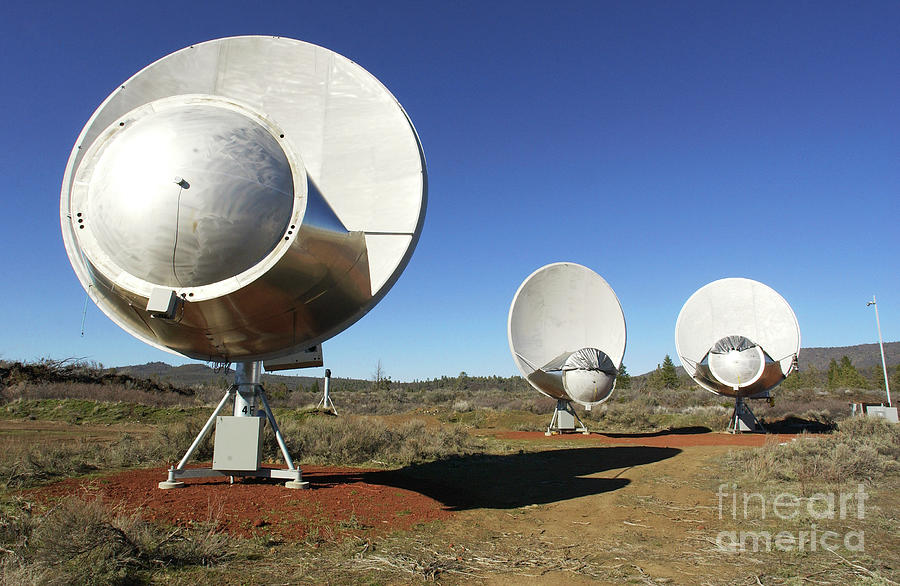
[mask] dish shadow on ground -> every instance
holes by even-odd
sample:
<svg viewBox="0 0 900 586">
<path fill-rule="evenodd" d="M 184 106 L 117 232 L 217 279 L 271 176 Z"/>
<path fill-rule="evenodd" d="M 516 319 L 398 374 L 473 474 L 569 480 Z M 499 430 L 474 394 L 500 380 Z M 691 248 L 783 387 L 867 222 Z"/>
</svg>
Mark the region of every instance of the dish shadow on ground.
<svg viewBox="0 0 900 586">
<path fill-rule="evenodd" d="M 762 421 L 763 425 L 767 433 L 799 433 L 803 432 L 808 433 L 819 434 L 832 433 L 838 426 L 832 422 L 824 422 L 813 419 L 806 419 L 796 416 L 790 415 L 781 419 L 769 422 L 764 419 Z"/>
<path fill-rule="evenodd" d="M 680 453 L 680 449 L 636 446 L 587 448 L 551 450 L 503 455 L 480 455 L 458 456 L 433 462 L 413 465 L 394 471 L 361 472 L 357 480 L 371 484 L 392 486 L 424 494 L 443 504 L 446 509 L 456 511 L 481 508 L 511 509 L 530 505 L 545 504 L 618 490 L 631 482 L 617 475 L 603 478 L 585 477 L 607 471 L 644 465 L 670 458 Z M 305 478 L 311 482 L 311 488 L 351 480 L 346 476 L 313 475 Z"/>
<path fill-rule="evenodd" d="M 704 426 L 693 426 L 689 427 L 682 427 L 663 430 L 654 432 L 632 433 L 618 433 L 598 431 L 594 433 L 608 437 L 617 438 L 633 438 L 658 437 L 672 435 L 687 435 L 711 433 L 713 431 L 709 428 Z"/>
</svg>

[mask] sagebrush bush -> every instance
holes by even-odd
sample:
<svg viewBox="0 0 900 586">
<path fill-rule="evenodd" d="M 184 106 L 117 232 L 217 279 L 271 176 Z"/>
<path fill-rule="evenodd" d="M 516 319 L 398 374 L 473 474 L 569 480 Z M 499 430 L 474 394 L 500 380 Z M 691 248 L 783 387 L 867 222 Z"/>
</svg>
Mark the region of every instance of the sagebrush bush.
<svg viewBox="0 0 900 586">
<path fill-rule="evenodd" d="M 62 443 L 50 443 L 27 447 L 19 446 L 0 454 L 0 487 L 18 489 L 34 486 L 68 477 L 81 475 L 96 471 L 176 462 L 188 448 L 200 428 L 200 423 L 179 422 L 160 426 L 149 437 L 139 437 L 125 432 L 116 442 L 98 443 L 79 439 Z M 200 460 L 209 460 L 212 455 L 211 434 L 199 447 L 194 457 Z"/>
<path fill-rule="evenodd" d="M 404 465 L 437 459 L 457 454 L 473 453 L 479 449 L 476 440 L 459 428 L 429 427 L 419 419 L 396 425 L 389 425 L 379 420 L 363 417 L 341 417 L 337 418 L 327 417 L 311 417 L 301 421 L 287 419 L 280 426 L 288 449 L 292 456 L 309 462 L 352 465 L 375 461 L 387 464 Z M 264 438 L 265 457 L 271 460 L 281 460 L 280 451 L 273 434 L 267 433 Z"/>
<path fill-rule="evenodd" d="M 148 582 L 154 570 L 165 567 L 195 565 L 210 566 L 232 556 L 231 539 L 218 531 L 216 521 L 189 529 L 164 529 L 144 521 L 135 514 L 125 514 L 110 508 L 102 499 L 86 499 L 70 497 L 60 501 L 53 509 L 39 517 L 32 514 L 29 506 L 7 504 L 0 526 L 0 567 L 3 571 L 1 584 L 134 584 Z"/>
<path fill-rule="evenodd" d="M 900 474 L 900 426 L 876 418 L 864 417 L 852 417 L 839 422 L 837 431 L 828 435 L 812 436 L 804 435 L 788 443 L 770 442 L 760 449 L 730 452 L 726 459 L 726 465 L 754 481 L 794 481 L 802 484 L 856 482 L 870 481 Z"/>
<path fill-rule="evenodd" d="M 460 428 L 441 426 L 427 427 L 423 421 L 415 420 L 395 425 L 389 425 L 379 420 L 362 417 L 336 417 L 283 418 L 279 424 L 291 457 L 299 461 L 333 464 L 354 465 L 374 461 L 395 465 L 405 465 L 437 459 L 456 454 L 472 453 L 480 449 L 477 441 Z M 161 425 L 149 436 L 139 437 L 125 433 L 117 441 L 103 444 L 83 440 L 26 447 L 18 447 L 0 454 L 0 487 L 19 489 L 102 470 L 153 465 L 170 465 L 178 462 L 191 444 L 205 421 L 195 417 L 191 420 Z M 273 432 L 268 427 L 264 432 L 263 459 L 278 462 L 283 458 Z M 209 462 L 213 456 L 214 432 L 210 432 L 191 457 L 192 461 Z"/>
<path fill-rule="evenodd" d="M 101 445 L 77 440 L 66 443 L 58 443 L 33 447 L 20 447 L 4 452 L 0 461 L 0 482 L 4 488 L 18 489 L 32 486 L 69 476 L 84 474 L 97 469 L 104 459 L 104 451 Z"/>
</svg>

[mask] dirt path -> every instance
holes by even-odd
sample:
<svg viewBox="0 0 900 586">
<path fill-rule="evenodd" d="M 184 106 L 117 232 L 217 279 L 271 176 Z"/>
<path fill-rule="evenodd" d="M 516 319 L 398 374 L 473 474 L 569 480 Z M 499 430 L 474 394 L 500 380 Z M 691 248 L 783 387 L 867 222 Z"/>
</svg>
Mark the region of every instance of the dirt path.
<svg viewBox="0 0 900 586">
<path fill-rule="evenodd" d="M 573 556 L 584 556 L 615 581 L 631 579 L 673 580 L 678 584 L 699 583 L 711 578 L 727 579 L 731 575 L 722 568 L 697 563 L 703 556 L 693 555 L 697 549 L 709 549 L 706 538 L 715 536 L 715 531 L 707 531 L 716 521 L 716 503 L 706 485 L 710 458 L 724 453 L 731 448 L 718 446 L 683 447 L 671 457 L 635 465 L 627 465 L 588 475 L 583 478 L 608 482 L 616 488 L 501 515 L 503 531 L 513 538 L 509 543 L 534 541 L 542 545 L 541 553 L 570 550 Z M 480 512 L 473 515 L 474 522 L 485 522 L 497 513 Z"/>
<path fill-rule="evenodd" d="M 457 482 L 447 479 L 456 497 L 448 500 L 460 512 L 435 535 L 435 542 L 462 549 L 460 559 L 494 559 L 493 570 L 513 573 L 488 575 L 486 582 L 499 584 L 520 583 L 636 582 L 689 584 L 726 582 L 739 576 L 741 567 L 719 564 L 713 552 L 718 513 L 711 475 L 712 459 L 747 443 L 760 445 L 764 437 L 750 441 L 723 434 L 658 438 L 558 437 L 546 438 L 536 433 L 535 441 L 571 447 L 487 459 L 482 466 L 471 465 Z M 477 487 L 477 495 L 469 502 L 463 495 Z M 502 436 L 523 440 L 519 432 Z"/>
</svg>

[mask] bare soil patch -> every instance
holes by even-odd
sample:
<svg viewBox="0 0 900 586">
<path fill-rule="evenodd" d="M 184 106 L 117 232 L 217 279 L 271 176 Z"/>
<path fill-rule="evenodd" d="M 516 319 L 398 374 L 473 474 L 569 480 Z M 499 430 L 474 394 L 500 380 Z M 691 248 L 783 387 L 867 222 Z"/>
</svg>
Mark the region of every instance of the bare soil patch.
<svg viewBox="0 0 900 586">
<path fill-rule="evenodd" d="M 44 502 L 72 494 L 98 496 L 112 506 L 138 512 L 145 520 L 178 526 L 212 522 L 229 534 L 245 537 L 264 536 L 283 541 L 338 541 L 347 536 L 374 536 L 449 517 L 451 513 L 437 500 L 408 488 L 399 488 L 388 483 L 391 473 L 377 470 L 303 465 L 303 478 L 311 483 L 307 490 L 291 490 L 278 483 L 237 478 L 233 485 L 225 478 L 189 480 L 184 488 L 161 490 L 156 485 L 168 475 L 163 468 L 129 470 L 89 480 L 79 479 L 66 480 L 29 492 Z M 381 481 L 367 478 L 373 475 Z"/>
</svg>

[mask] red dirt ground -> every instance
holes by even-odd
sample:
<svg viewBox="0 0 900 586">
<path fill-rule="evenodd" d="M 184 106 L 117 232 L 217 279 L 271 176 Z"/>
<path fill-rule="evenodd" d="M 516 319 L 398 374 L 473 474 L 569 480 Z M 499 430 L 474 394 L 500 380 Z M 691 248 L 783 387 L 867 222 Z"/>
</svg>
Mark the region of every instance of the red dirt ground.
<svg viewBox="0 0 900 586">
<path fill-rule="evenodd" d="M 143 519 L 178 526 L 189 526 L 213 521 L 226 533 L 243 536 L 265 536 L 284 541 L 335 541 L 351 535 L 369 537 L 410 528 L 418 524 L 447 519 L 454 514 L 445 505 L 421 492 L 393 486 L 392 473 L 368 469 L 303 465 L 303 478 L 311 483 L 308 490 L 292 490 L 272 481 L 239 480 L 230 485 L 227 479 L 189 479 L 183 488 L 167 490 L 157 489 L 157 483 L 168 476 L 163 468 L 130 470 L 96 478 L 67 480 L 27 492 L 44 502 L 70 495 L 102 497 L 105 502 L 126 512 L 137 511 Z M 481 431 L 487 435 L 510 440 L 540 441 L 551 445 L 558 442 L 583 441 L 589 444 L 610 444 L 676 448 L 696 446 L 761 446 L 769 442 L 789 442 L 796 436 L 787 434 L 756 434 L 694 433 L 687 431 L 662 432 L 645 434 L 567 434 L 547 437 L 541 432 Z"/>
<path fill-rule="evenodd" d="M 187 480 L 184 488 L 161 490 L 156 485 L 168 476 L 164 468 L 131 470 L 90 480 L 78 479 L 66 480 L 30 492 L 43 501 L 70 495 L 102 497 L 106 503 L 127 512 L 137 511 L 143 519 L 179 526 L 189 526 L 210 521 L 217 522 L 220 529 L 230 534 L 245 536 L 267 536 L 284 541 L 317 540 L 334 541 L 350 535 L 374 536 L 399 529 L 408 529 L 417 524 L 448 518 L 451 514 L 438 501 L 413 491 L 386 485 L 369 483 L 364 480 L 365 474 L 375 470 L 304 465 L 303 478 L 311 483 L 307 490 L 293 490 L 271 481 L 237 480 L 233 485 L 225 478 Z"/>
</svg>

